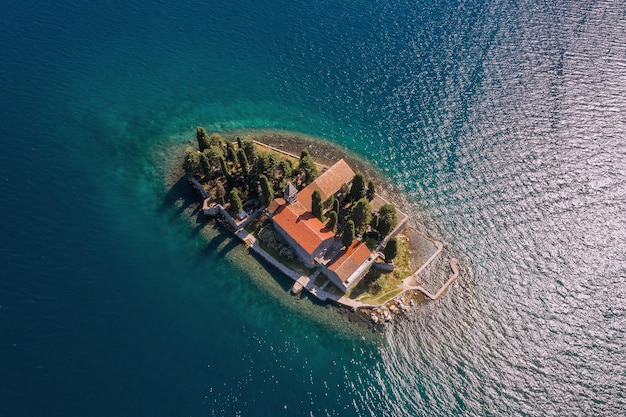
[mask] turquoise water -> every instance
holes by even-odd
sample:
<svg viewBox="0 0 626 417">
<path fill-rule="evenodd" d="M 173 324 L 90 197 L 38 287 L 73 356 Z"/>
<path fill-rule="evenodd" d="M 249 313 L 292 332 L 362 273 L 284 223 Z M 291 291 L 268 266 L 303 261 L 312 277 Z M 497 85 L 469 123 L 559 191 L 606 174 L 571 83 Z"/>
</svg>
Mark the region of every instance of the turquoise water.
<svg viewBox="0 0 626 417">
<path fill-rule="evenodd" d="M 0 191 L 2 198 L 0 261 L 0 415 L 394 415 L 621 415 L 625 413 L 626 237 L 626 118 L 626 31 L 624 3 L 606 1 L 547 4 L 502 2 L 287 2 L 269 1 L 214 4 L 150 2 L 4 2 L 0 9 L 0 138 Z M 189 141 L 197 124 L 211 130 L 284 129 L 324 138 L 371 161 L 406 196 L 411 217 L 461 261 L 462 277 L 441 300 L 421 306 L 411 318 L 374 335 L 328 308 L 285 294 L 289 283 L 269 268 L 248 262 L 244 249 L 223 236 L 207 240 L 183 220 L 162 186 L 163 149 Z"/>
</svg>

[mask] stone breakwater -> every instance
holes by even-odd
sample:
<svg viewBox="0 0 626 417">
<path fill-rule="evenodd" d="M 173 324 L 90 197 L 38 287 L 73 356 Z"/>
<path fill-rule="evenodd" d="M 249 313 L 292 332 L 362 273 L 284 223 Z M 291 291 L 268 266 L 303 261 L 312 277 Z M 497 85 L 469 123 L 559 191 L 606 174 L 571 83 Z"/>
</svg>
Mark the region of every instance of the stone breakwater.
<svg viewBox="0 0 626 417">
<path fill-rule="evenodd" d="M 408 293 L 418 291 L 426 296 L 430 300 L 437 300 L 450 286 L 459 276 L 458 260 L 455 258 L 450 259 L 450 266 L 452 271 L 452 275 L 448 280 L 434 295 L 421 286 L 413 286 L 409 287 L 391 300 L 382 305 L 371 308 L 370 320 L 375 324 L 392 321 L 394 315 L 401 313 L 408 313 L 411 307 L 415 306 L 415 299 Z"/>
</svg>

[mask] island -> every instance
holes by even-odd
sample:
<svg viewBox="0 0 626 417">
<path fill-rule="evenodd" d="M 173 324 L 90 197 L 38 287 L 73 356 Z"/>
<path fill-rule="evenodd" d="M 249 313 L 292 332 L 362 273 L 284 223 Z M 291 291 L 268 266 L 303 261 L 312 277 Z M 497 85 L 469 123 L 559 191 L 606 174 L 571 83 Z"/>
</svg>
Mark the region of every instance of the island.
<svg viewBox="0 0 626 417">
<path fill-rule="evenodd" d="M 201 197 L 203 215 L 219 223 L 248 247 L 250 251 L 293 280 L 292 292 L 299 295 L 304 289 L 317 299 L 365 313 L 373 323 L 389 321 L 394 313 L 405 312 L 416 302 L 410 295 L 418 292 L 428 299 L 436 300 L 459 275 L 457 259 L 450 259 L 453 275 L 434 295 L 418 282 L 418 275 L 440 255 L 444 245 L 422 233 L 409 223 L 409 217 L 377 192 L 377 182 L 356 171 L 342 157 L 328 165 L 315 161 L 306 147 L 296 154 L 249 137 L 226 139 L 219 133 L 208 134 L 200 125 L 196 130 L 196 145 L 185 148 L 182 164 L 185 176 Z M 421 243 L 428 245 L 428 257 L 417 264 L 411 260 L 412 248 Z"/>
</svg>

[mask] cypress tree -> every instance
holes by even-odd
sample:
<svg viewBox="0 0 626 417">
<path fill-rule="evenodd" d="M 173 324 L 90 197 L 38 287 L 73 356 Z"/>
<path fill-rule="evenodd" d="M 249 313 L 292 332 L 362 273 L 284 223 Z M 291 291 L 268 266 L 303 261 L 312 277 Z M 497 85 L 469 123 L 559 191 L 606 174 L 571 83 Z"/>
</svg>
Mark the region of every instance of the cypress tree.
<svg viewBox="0 0 626 417">
<path fill-rule="evenodd" d="M 246 155 L 249 164 L 254 164 L 256 156 L 256 147 L 253 141 L 249 140 L 244 140 L 243 143 L 243 149 Z"/>
<path fill-rule="evenodd" d="M 301 153 L 300 158 L 298 170 L 305 175 L 304 182 L 308 183 L 312 182 L 318 175 L 317 168 L 308 150 L 304 149 Z"/>
<path fill-rule="evenodd" d="M 363 233 L 371 221 L 372 217 L 371 211 L 371 207 L 368 200 L 365 198 L 360 198 L 352 208 L 350 214 L 350 218 L 354 223 L 356 229 L 359 233 Z"/>
<path fill-rule="evenodd" d="M 212 133 L 210 137 L 210 144 L 217 147 L 222 148 L 224 147 L 225 142 L 221 134 L 217 133 Z"/>
<path fill-rule="evenodd" d="M 373 182 L 371 181 L 369 181 L 367 187 L 367 189 L 366 196 L 369 201 L 371 201 L 374 199 L 375 195 L 375 186 Z"/>
<path fill-rule="evenodd" d="M 242 208 L 242 203 L 237 189 L 232 189 L 229 194 L 230 209 L 229 210 L 231 214 L 235 216 L 239 214 L 241 212 Z"/>
<path fill-rule="evenodd" d="M 228 176 L 230 173 L 228 166 L 225 159 L 224 158 L 220 156 L 219 159 L 220 168 L 225 176 Z"/>
<path fill-rule="evenodd" d="M 273 190 L 270 185 L 268 179 L 265 175 L 260 175 L 259 179 L 262 195 L 261 194 L 262 202 L 263 206 L 267 207 L 272 201 L 274 199 Z"/>
<path fill-rule="evenodd" d="M 272 151 L 268 155 L 266 159 L 266 165 L 264 174 L 270 179 L 275 180 L 277 175 L 277 172 L 281 159 L 276 153 Z"/>
<path fill-rule="evenodd" d="M 397 225 L 397 218 L 395 206 L 391 204 L 384 204 L 380 209 L 378 213 L 378 230 L 383 238 L 389 234 Z"/>
<path fill-rule="evenodd" d="M 398 248 L 398 244 L 397 239 L 393 236 L 388 242 L 385 247 L 383 252 L 385 257 L 385 261 L 387 262 L 391 262 L 397 256 Z"/>
<path fill-rule="evenodd" d="M 248 160 L 246 154 L 243 149 L 239 149 L 237 153 L 239 163 L 241 167 L 244 177 L 247 177 L 249 174 L 249 167 Z"/>
<path fill-rule="evenodd" d="M 188 147 L 185 151 L 185 155 L 183 163 L 183 168 L 187 176 L 193 176 L 198 169 L 199 163 L 199 158 L 198 154 L 192 147 Z"/>
<path fill-rule="evenodd" d="M 243 201 L 244 197 L 244 195 L 242 191 L 235 187 L 235 188 L 232 189 L 237 193 L 237 194 L 240 200 Z"/>
<path fill-rule="evenodd" d="M 325 207 L 333 209 L 331 208 L 334 206 L 335 196 L 333 195 L 331 195 L 326 201 L 324 205 Z"/>
<path fill-rule="evenodd" d="M 226 196 L 226 191 L 221 181 L 217 181 L 216 188 L 216 198 L 217 198 L 221 199 L 223 205 L 225 204 L 224 200 L 225 194 Z"/>
<path fill-rule="evenodd" d="M 375 213 L 373 213 L 372 218 L 370 222 L 370 225 L 372 229 L 378 230 L 378 215 Z"/>
<path fill-rule="evenodd" d="M 204 150 L 203 152 L 207 157 L 212 166 L 218 166 L 219 168 L 219 163 L 218 159 L 223 156 L 223 151 L 219 148 L 214 146 L 210 146 L 210 147 Z"/>
<path fill-rule="evenodd" d="M 237 158 L 235 149 L 232 143 L 233 142 L 227 141 L 226 144 L 227 156 L 226 156 L 228 161 L 230 161 L 234 166 L 237 162 Z"/>
<path fill-rule="evenodd" d="M 342 236 L 342 243 L 346 248 L 350 247 L 354 240 L 355 232 L 354 228 L 354 224 L 352 220 L 348 220 L 346 223 Z"/>
<path fill-rule="evenodd" d="M 327 224 L 327 228 L 333 231 L 335 231 L 338 221 L 338 216 L 336 212 L 332 211 L 331 211 L 329 215 L 329 220 Z"/>
<path fill-rule="evenodd" d="M 201 155 L 200 153 L 200 163 L 205 176 L 209 176 L 211 174 L 212 168 L 211 164 L 206 154 L 202 153 Z"/>
<path fill-rule="evenodd" d="M 204 128 L 198 125 L 196 133 L 198 145 L 201 152 L 209 148 L 210 144 L 209 136 Z"/>
<path fill-rule="evenodd" d="M 267 173 L 268 160 L 267 156 L 264 154 L 258 154 L 253 165 L 252 170 L 253 175 L 257 177 L 261 175 L 266 175 L 267 177 L 266 171 Z"/>
<path fill-rule="evenodd" d="M 323 206 L 321 196 L 319 190 L 314 190 L 312 194 L 312 206 L 311 210 L 312 214 L 316 217 L 321 221 L 323 221 Z"/>
<path fill-rule="evenodd" d="M 282 179 L 285 180 L 289 179 L 292 175 L 293 171 L 293 168 L 291 160 L 285 159 L 280 159 L 277 169 L 280 174 Z"/>
<path fill-rule="evenodd" d="M 339 213 L 340 205 L 339 200 L 335 199 L 333 203 L 332 211 L 338 214 Z"/>
<path fill-rule="evenodd" d="M 350 197 L 351 201 L 358 201 L 366 196 L 365 187 L 365 176 L 361 173 L 357 173 L 354 177 L 352 183 L 350 191 Z"/>
</svg>

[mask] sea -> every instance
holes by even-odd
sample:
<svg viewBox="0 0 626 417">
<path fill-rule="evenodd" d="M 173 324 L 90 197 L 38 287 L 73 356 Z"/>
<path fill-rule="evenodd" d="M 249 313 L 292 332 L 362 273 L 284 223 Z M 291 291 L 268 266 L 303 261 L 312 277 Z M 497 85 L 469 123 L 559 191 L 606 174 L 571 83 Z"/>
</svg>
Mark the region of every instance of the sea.
<svg viewBox="0 0 626 417">
<path fill-rule="evenodd" d="M 520 1 L 504 0 L 316 0 L 147 1 L 3 0 L 0 9 L 0 416 L 624 416 L 626 409 L 626 6 L 623 0 Z M 417 228 L 445 244 L 446 255 L 460 259 L 461 276 L 439 300 L 417 305 L 408 316 L 375 330 L 329 305 L 289 294 L 288 278 L 252 258 L 232 237 L 184 213 L 189 202 L 164 180 L 174 150 L 193 142 L 197 125 L 223 133 L 261 129 L 317 137 L 369 162 L 405 200 L 404 206 Z M 426 270 L 423 280 L 451 273 Z"/>
</svg>

